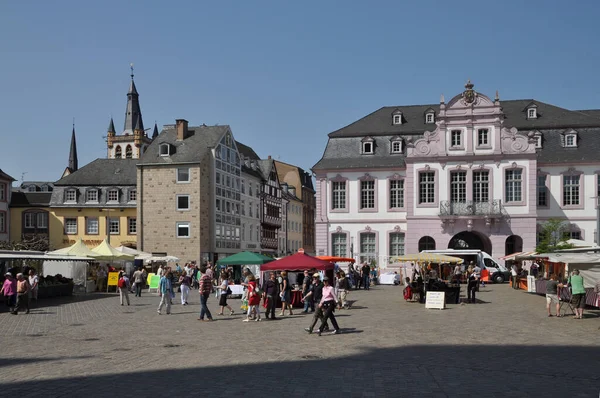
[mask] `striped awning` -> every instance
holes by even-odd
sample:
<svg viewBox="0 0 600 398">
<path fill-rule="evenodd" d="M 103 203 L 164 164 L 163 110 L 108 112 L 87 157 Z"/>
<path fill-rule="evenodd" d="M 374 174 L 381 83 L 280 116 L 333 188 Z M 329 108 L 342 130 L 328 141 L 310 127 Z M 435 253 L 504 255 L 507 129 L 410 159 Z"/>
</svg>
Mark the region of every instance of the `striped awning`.
<svg viewBox="0 0 600 398">
<path fill-rule="evenodd" d="M 509 261 L 513 261 L 519 258 L 529 257 L 535 255 L 536 253 L 535 251 L 532 251 L 528 252 L 518 252 L 507 255 L 499 258 L 499 260 Z"/>
</svg>

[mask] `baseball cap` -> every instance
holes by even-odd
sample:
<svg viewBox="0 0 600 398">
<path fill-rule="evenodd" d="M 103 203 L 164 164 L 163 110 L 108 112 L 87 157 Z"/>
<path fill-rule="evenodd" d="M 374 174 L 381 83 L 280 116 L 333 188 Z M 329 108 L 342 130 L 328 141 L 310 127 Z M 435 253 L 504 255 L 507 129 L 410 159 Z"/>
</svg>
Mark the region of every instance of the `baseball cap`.
<svg viewBox="0 0 600 398">
<path fill-rule="evenodd" d="M 314 273 L 313 276 L 313 278 L 320 278 L 320 274 L 318 273 Z"/>
</svg>

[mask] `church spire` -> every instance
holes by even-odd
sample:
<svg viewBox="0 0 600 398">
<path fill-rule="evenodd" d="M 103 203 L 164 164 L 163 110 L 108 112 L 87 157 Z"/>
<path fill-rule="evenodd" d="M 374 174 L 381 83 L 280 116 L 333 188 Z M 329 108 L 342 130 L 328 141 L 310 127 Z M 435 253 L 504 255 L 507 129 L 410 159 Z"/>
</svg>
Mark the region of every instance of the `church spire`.
<svg viewBox="0 0 600 398">
<path fill-rule="evenodd" d="M 157 138 L 159 134 L 156 122 L 155 123 L 153 132 L 152 137 L 153 140 Z"/>
<path fill-rule="evenodd" d="M 116 133 L 114 125 L 113 118 L 111 117 L 108 129 L 108 131 L 106 132 L 111 133 Z"/>
<path fill-rule="evenodd" d="M 69 167 L 71 173 L 77 171 L 78 167 L 78 163 L 77 150 L 76 143 L 75 128 L 73 123 L 73 127 L 70 148 L 69 156 L 68 169 Z"/>
<path fill-rule="evenodd" d="M 141 112 L 139 102 L 139 95 L 134 82 L 133 64 L 130 64 L 131 72 L 131 82 L 129 90 L 127 94 L 127 103 L 124 127 L 124 134 L 132 134 L 135 128 L 139 119 L 140 123 L 140 129 L 144 130 Z"/>
</svg>

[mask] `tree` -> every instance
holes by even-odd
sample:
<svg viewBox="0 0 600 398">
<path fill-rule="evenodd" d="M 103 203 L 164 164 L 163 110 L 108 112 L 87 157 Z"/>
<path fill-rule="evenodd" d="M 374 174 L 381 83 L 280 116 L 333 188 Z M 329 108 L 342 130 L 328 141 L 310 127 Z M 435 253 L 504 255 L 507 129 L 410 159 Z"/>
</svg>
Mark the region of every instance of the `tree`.
<svg viewBox="0 0 600 398">
<path fill-rule="evenodd" d="M 535 250 L 539 253 L 551 253 L 560 250 L 572 248 L 573 245 L 565 242 L 564 235 L 566 231 L 566 226 L 564 221 L 557 219 L 550 219 L 543 224 L 542 225 L 542 229 L 539 233 L 539 243 Z"/>
</svg>

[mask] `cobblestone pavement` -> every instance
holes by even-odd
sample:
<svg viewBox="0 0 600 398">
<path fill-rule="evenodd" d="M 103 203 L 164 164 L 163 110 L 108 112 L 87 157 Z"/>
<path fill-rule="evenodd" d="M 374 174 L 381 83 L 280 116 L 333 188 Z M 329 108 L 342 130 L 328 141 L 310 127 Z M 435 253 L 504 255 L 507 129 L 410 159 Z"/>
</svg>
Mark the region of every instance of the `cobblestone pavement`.
<svg viewBox="0 0 600 398">
<path fill-rule="evenodd" d="M 401 287 L 379 286 L 367 291 L 350 292 L 349 297 L 354 303 L 353 309 L 336 312 L 343 331 L 342 335 L 309 335 L 302 330 L 310 322 L 311 315 L 296 315 L 273 321 L 243 323 L 241 315 L 217 317 L 217 301 L 213 296 L 208 303 L 217 322 L 197 322 L 199 306 L 198 293 L 192 294 L 189 306 L 174 305 L 172 315 L 157 315 L 158 296 L 146 294 L 141 298 L 131 297 L 132 305 L 121 307 L 116 295 L 98 294 L 44 301 L 28 315 L 0 314 L 0 395 L 60 397 L 84 395 L 136 397 L 141 395 L 192 394 L 207 388 L 216 396 L 335 396 L 353 397 L 410 396 L 597 397 L 600 391 L 600 311 L 586 311 L 586 319 L 546 318 L 544 297 L 513 290 L 507 285 L 493 285 L 481 289 L 477 305 L 452 305 L 446 310 L 426 310 L 423 305 L 403 302 Z M 240 300 L 229 300 L 239 313 Z"/>
</svg>

